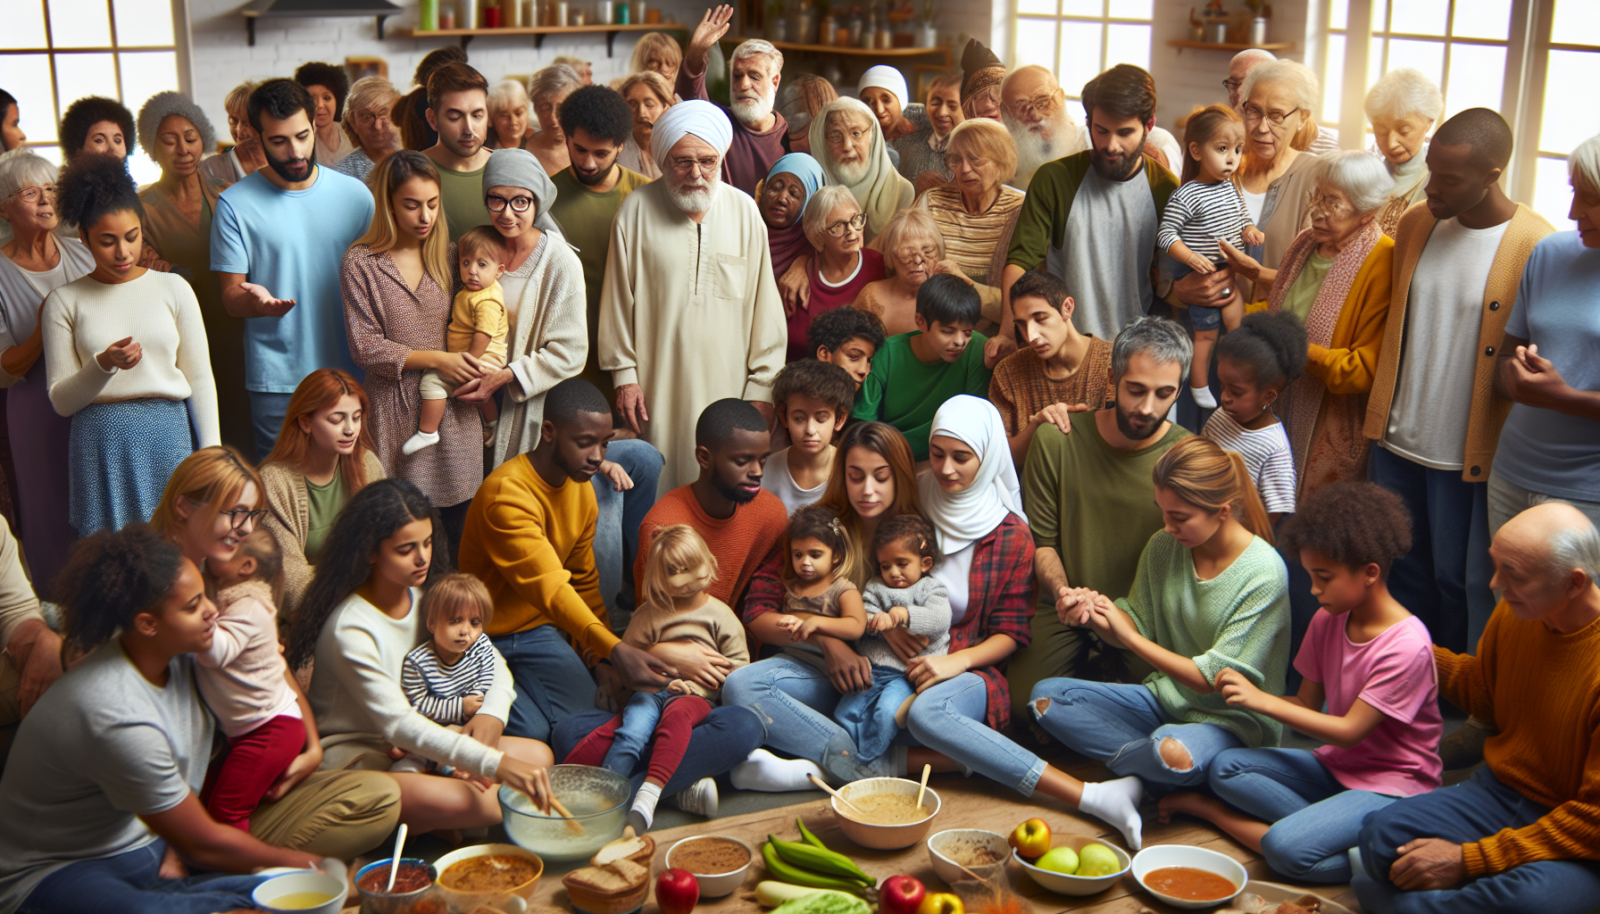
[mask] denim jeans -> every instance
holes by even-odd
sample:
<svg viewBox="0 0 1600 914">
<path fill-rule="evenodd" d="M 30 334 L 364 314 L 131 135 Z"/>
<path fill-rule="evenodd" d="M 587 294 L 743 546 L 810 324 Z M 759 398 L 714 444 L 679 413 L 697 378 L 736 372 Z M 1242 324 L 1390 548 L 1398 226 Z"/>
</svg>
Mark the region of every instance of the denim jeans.
<svg viewBox="0 0 1600 914">
<path fill-rule="evenodd" d="M 1488 553 L 1489 531 L 1486 482 L 1463 482 L 1460 470 L 1438 470 L 1418 464 L 1381 446 L 1371 450 L 1369 475 L 1373 482 L 1400 496 L 1412 516 L 1412 543 L 1410 551 L 1394 563 L 1387 583 L 1394 597 L 1427 625 L 1435 643 L 1456 652 L 1474 652 L 1497 600 L 1488 586 L 1494 570 Z"/>
<path fill-rule="evenodd" d="M 1208 723 L 1171 723 L 1152 691 L 1143 685 L 1106 683 L 1059 678 L 1042 681 L 1032 691 L 1029 708 L 1035 719 L 1062 744 L 1092 759 L 1103 760 L 1110 771 L 1119 776 L 1138 775 L 1153 794 L 1205 784 L 1211 763 L 1223 751 L 1243 747 L 1242 741 L 1229 731 Z M 1174 739 L 1187 751 L 1192 763 L 1184 770 L 1168 765 L 1158 750 L 1163 740 Z M 1044 710 L 1040 709 L 1041 700 L 1048 700 Z"/>
<path fill-rule="evenodd" d="M 662 796 L 670 796 L 690 787 L 702 778 L 718 776 L 730 770 L 762 744 L 764 730 L 758 717 L 747 708 L 724 706 L 713 709 L 701 724 L 693 729 L 687 750 L 676 771 L 663 787 Z M 613 715 L 606 711 L 595 709 L 574 714 L 556 725 L 552 743 L 555 759 L 566 758 L 582 739 L 608 722 Z M 631 775 L 632 789 L 635 794 L 646 778 L 650 752 L 643 752 Z"/>
<path fill-rule="evenodd" d="M 637 692 L 629 699 L 621 715 L 622 721 L 615 731 L 612 745 L 606 754 L 603 766 L 624 776 L 629 776 L 644 756 L 644 750 L 651 741 L 664 709 L 670 701 L 683 696 L 663 690 L 655 693 Z"/>
<path fill-rule="evenodd" d="M 1395 802 L 1396 798 L 1369 791 L 1346 789 L 1309 750 L 1266 748 L 1227 750 L 1213 761 L 1208 779 L 1213 792 L 1227 804 L 1272 825 L 1262 841 L 1262 854 L 1274 871 L 1298 880 L 1319 883 L 1345 883 L 1352 878 L 1348 850 L 1356 846 L 1362 826 L 1368 815 Z"/>
<path fill-rule="evenodd" d="M 1498 780 L 1486 766 L 1466 781 L 1425 794 L 1402 799 L 1371 815 L 1362 829 L 1359 842 L 1364 872 L 1356 875 L 1351 884 L 1366 914 L 1498 914 L 1502 912 L 1538 912 L 1542 914 L 1577 914 L 1594 911 L 1600 896 L 1600 862 L 1569 860 L 1529 862 L 1494 875 L 1471 880 L 1454 889 L 1411 892 L 1399 891 L 1388 878 L 1399 847 L 1418 838 L 1439 838 L 1452 843 L 1475 842 L 1504 830 L 1526 827 L 1550 812 Z"/>
<path fill-rule="evenodd" d="M 969 672 L 940 683 L 919 695 L 912 706 L 908 718 L 908 729 L 915 744 L 938 752 L 956 761 L 968 771 L 980 774 L 1027 797 L 1032 795 L 1035 787 L 1047 766 L 1046 762 L 986 724 L 988 694 L 987 685 L 982 676 Z"/>
<path fill-rule="evenodd" d="M 548 744 L 556 724 L 576 713 L 594 708 L 595 683 L 587 667 L 553 624 L 545 624 L 530 630 L 494 637 L 490 640 L 504 658 L 512 674 L 516 693 L 505 731 L 507 735 L 535 739 Z"/>
<path fill-rule="evenodd" d="M 594 542 L 594 550 L 602 595 L 613 631 L 619 634 L 624 631 L 635 606 L 635 582 L 633 576 L 633 564 L 638 551 L 640 527 L 646 514 L 656 501 L 658 481 L 665 461 L 658 450 L 642 439 L 623 439 L 610 442 L 606 458 L 622 466 L 633 480 L 633 488 L 617 493 L 609 479 L 597 474 L 591 482 L 596 495 L 598 518 Z"/>
<path fill-rule="evenodd" d="M 270 453 L 281 430 L 292 394 L 247 391 L 250 404 L 252 425 L 254 432 L 256 451 L 256 461 L 260 462 Z"/>
<path fill-rule="evenodd" d="M 159 879 L 158 872 L 167 844 L 159 838 L 146 846 L 107 858 L 78 861 L 62 867 L 43 879 L 21 904 L 17 914 L 97 914 L 114 911 L 124 914 L 207 914 L 238 909 L 255 909 L 249 893 L 268 877 L 256 875 L 207 875 L 175 880 Z"/>
<path fill-rule="evenodd" d="M 915 695 L 915 687 L 911 685 L 904 671 L 896 668 L 874 664 L 872 668 L 873 684 L 869 689 L 841 696 L 835 710 L 834 719 L 849 735 L 858 748 L 858 755 L 867 762 L 882 756 L 899 733 L 900 728 L 895 719 L 899 707 L 906 699 Z"/>
</svg>

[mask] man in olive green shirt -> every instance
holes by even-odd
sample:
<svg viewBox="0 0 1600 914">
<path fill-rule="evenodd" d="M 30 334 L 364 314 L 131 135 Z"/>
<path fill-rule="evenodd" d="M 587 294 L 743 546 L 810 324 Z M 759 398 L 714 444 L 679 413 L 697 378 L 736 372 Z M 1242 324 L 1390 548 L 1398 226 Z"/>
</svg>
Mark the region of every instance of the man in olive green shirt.
<svg viewBox="0 0 1600 914">
<path fill-rule="evenodd" d="M 439 169 L 441 206 L 446 219 L 450 241 L 454 242 L 470 228 L 491 223 L 484 201 L 483 173 L 491 154 L 483 145 L 488 130 L 487 81 L 479 72 L 464 63 L 452 63 L 435 72 L 428 80 L 428 122 L 438 134 L 437 144 L 423 151 Z"/>
<path fill-rule="evenodd" d="M 1027 720 L 1025 707 L 1036 683 L 1052 677 L 1077 677 L 1090 644 L 1085 631 L 1065 625 L 1059 617 L 1058 599 L 1070 587 L 1089 587 L 1114 599 L 1128 596 L 1145 543 L 1164 525 L 1153 498 L 1152 470 L 1163 454 L 1189 432 L 1165 420 L 1188 374 L 1193 347 L 1184 328 L 1169 319 L 1142 317 L 1118 334 L 1113 344 L 1111 375 L 1115 394 L 1114 407 L 1073 414 L 1069 431 L 1042 425 L 1031 441 L 1024 468 L 1023 498 L 1034 540 L 1038 600 L 1032 622 L 1032 643 L 1013 656 L 1007 671 L 1015 714 Z"/>
</svg>

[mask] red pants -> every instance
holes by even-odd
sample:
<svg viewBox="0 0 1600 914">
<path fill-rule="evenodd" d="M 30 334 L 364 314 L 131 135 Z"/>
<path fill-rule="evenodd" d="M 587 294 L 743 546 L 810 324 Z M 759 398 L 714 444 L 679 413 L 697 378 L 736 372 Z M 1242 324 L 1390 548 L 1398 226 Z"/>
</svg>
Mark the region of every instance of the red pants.
<svg viewBox="0 0 1600 914">
<path fill-rule="evenodd" d="M 218 822 L 249 832 L 249 819 L 267 791 L 305 746 L 305 725 L 300 718 L 281 715 L 270 719 L 253 730 L 229 740 L 223 756 L 212 765 L 201 796 L 207 811 Z"/>
<path fill-rule="evenodd" d="M 696 695 L 684 695 L 669 702 L 662 710 L 654 732 L 654 745 L 647 771 L 647 778 L 664 786 L 676 771 L 687 749 L 692 729 L 704 720 L 713 708 L 708 701 Z M 584 738 L 570 752 L 562 763 L 600 767 L 604 761 L 615 734 L 623 719 L 619 714 Z"/>
</svg>

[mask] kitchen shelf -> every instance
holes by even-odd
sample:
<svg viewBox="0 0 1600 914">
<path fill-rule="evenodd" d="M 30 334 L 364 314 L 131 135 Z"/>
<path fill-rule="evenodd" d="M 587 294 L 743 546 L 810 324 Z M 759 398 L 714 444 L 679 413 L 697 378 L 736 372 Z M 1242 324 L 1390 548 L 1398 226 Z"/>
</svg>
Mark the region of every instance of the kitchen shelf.
<svg viewBox="0 0 1600 914">
<path fill-rule="evenodd" d="M 943 58 L 945 66 L 950 66 L 951 52 L 948 47 L 919 47 L 867 48 L 803 43 L 783 41 L 772 41 L 771 44 L 781 51 L 787 52 L 860 57 L 899 58 L 910 58 L 926 56 L 939 56 Z M 721 40 L 725 43 L 736 43 L 746 40 L 746 37 L 726 36 Z"/>
<path fill-rule="evenodd" d="M 394 29 L 391 33 L 398 37 L 413 38 L 459 38 L 461 47 L 465 48 L 475 38 L 481 36 L 494 37 L 533 36 L 535 49 L 540 48 L 545 37 L 551 35 L 604 34 L 606 38 L 607 56 L 612 56 L 614 42 L 617 35 L 624 32 L 673 31 L 686 32 L 688 27 L 680 23 L 637 23 L 633 24 L 597 24 L 578 26 L 556 26 L 436 29 L 426 31 L 413 28 Z"/>
<path fill-rule="evenodd" d="M 1181 49 L 1217 50 L 1237 52 L 1252 49 L 1259 49 L 1271 51 L 1292 51 L 1295 46 L 1294 42 L 1271 42 L 1259 44 L 1228 42 L 1219 43 L 1178 39 L 1173 39 L 1166 42 L 1168 46 Z"/>
</svg>

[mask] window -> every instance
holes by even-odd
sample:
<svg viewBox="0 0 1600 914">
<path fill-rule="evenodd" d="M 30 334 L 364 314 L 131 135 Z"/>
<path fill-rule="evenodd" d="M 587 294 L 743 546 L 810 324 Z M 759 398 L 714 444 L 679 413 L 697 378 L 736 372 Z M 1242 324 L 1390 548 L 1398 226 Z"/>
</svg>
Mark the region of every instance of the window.
<svg viewBox="0 0 1600 914">
<path fill-rule="evenodd" d="M 1573 224 L 1567 217 L 1572 199 L 1565 158 L 1578 144 L 1600 132 L 1600 121 L 1595 115 L 1587 91 L 1600 84 L 1600 4 L 1590 0 L 1558 0 L 1554 6 L 1549 37 L 1540 67 L 1543 85 L 1535 90 L 1539 105 L 1537 121 L 1523 120 L 1522 129 L 1538 139 L 1535 147 L 1529 151 L 1534 166 L 1520 183 L 1521 197 L 1560 229 L 1571 229 Z"/>
<path fill-rule="evenodd" d="M 1079 98 L 1083 86 L 1102 71 L 1121 62 L 1149 69 L 1151 51 L 1153 0 L 1016 0 L 1012 45 L 1018 65 L 1037 64 L 1052 70 L 1069 98 Z"/>
<path fill-rule="evenodd" d="M 27 145 L 56 162 L 61 159 L 57 129 L 61 115 L 73 100 L 90 95 L 114 96 L 137 117 L 138 108 L 155 92 L 180 88 L 180 65 L 175 22 L 182 5 L 162 0 L 12 0 L 6 4 L 4 26 L 0 28 L 0 85 L 17 98 L 22 128 L 28 138 Z M 126 137 L 130 150 L 130 171 L 141 184 L 158 179 L 160 170 L 137 146 L 137 137 Z"/>
</svg>

